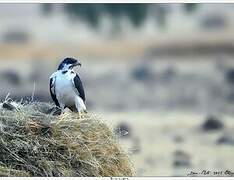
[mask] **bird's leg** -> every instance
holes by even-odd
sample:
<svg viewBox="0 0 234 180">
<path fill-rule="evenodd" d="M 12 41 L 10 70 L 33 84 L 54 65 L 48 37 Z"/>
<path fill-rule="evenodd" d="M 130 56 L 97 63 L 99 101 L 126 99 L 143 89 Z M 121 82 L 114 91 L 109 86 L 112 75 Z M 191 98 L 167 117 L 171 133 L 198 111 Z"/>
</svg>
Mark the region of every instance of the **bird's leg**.
<svg viewBox="0 0 234 180">
<path fill-rule="evenodd" d="M 82 113 L 82 109 L 84 109 L 82 105 L 84 104 L 82 99 L 78 97 L 79 98 L 76 98 L 75 104 L 77 112 L 78 112 L 78 115 L 81 119 L 82 115 L 81 117 Z"/>
<path fill-rule="evenodd" d="M 81 113 L 82 112 L 78 111 L 78 117 L 81 118 Z"/>
<path fill-rule="evenodd" d="M 66 104 L 60 103 L 59 102 L 61 110 L 61 114 L 64 113 L 65 105 Z"/>
</svg>

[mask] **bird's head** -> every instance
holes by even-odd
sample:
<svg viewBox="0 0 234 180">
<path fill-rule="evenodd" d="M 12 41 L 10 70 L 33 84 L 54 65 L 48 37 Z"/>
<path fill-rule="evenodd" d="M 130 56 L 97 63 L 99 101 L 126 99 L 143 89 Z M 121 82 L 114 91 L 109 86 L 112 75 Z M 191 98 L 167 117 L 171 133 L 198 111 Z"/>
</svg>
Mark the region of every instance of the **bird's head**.
<svg viewBox="0 0 234 180">
<path fill-rule="evenodd" d="M 81 66 L 81 63 L 77 60 L 73 58 L 68 57 L 70 58 L 65 58 L 60 64 L 58 67 L 58 70 L 66 70 L 71 69 L 76 66 Z"/>
</svg>

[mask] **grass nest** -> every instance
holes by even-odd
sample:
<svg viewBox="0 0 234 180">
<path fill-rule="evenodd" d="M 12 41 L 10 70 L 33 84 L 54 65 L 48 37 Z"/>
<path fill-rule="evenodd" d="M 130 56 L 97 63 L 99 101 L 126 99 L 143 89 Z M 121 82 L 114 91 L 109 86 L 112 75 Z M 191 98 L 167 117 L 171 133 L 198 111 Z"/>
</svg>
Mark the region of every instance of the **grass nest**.
<svg viewBox="0 0 234 180">
<path fill-rule="evenodd" d="M 52 115 L 50 110 L 53 106 L 47 103 L 30 103 L 21 105 L 14 102 L 14 106 L 12 103 L 8 106 L 1 105 L 0 112 L 0 176 L 134 176 L 134 170 L 127 154 L 120 146 L 117 138 L 109 127 L 99 118 L 94 115 L 84 114 L 80 117 L 75 113 L 69 112 L 56 116 Z M 10 107 L 10 109 L 4 108 L 5 107 Z"/>
</svg>

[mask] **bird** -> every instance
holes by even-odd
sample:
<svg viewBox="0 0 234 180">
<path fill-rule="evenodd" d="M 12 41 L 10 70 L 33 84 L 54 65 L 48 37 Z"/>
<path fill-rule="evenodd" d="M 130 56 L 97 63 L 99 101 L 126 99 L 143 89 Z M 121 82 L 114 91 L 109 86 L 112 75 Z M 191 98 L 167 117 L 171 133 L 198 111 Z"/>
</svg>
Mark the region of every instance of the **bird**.
<svg viewBox="0 0 234 180">
<path fill-rule="evenodd" d="M 71 57 L 68 57 L 64 59 L 63 60 L 59 65 L 56 72 L 53 73 L 50 77 L 50 82 L 49 80 L 50 88 L 50 93 L 53 100 L 56 106 L 60 108 L 62 112 L 63 112 L 65 108 L 69 108 L 72 111 L 77 112 L 80 114 L 83 112 L 87 112 L 86 109 L 86 105 L 85 101 L 86 101 L 85 93 L 82 82 L 78 74 L 74 72 L 73 68 L 77 66 L 81 66 L 81 62 L 76 59 Z"/>
</svg>

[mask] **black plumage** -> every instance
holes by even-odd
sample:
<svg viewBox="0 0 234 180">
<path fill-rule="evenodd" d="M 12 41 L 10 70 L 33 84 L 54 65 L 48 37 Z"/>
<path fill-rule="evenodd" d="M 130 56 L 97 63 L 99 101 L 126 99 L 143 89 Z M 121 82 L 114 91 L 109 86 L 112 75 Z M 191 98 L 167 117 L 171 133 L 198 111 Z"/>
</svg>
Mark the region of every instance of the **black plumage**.
<svg viewBox="0 0 234 180">
<path fill-rule="evenodd" d="M 59 104 L 59 103 L 56 97 L 55 87 L 53 86 L 56 84 L 53 84 L 53 78 L 50 78 L 50 93 L 52 98 L 56 105 L 56 106 L 60 107 Z M 53 88 L 53 92 L 52 90 Z"/>
<path fill-rule="evenodd" d="M 76 75 L 73 80 L 73 83 L 78 92 L 80 97 L 81 97 L 85 104 L 86 97 L 85 99 L 85 94 L 82 82 L 77 74 Z"/>
</svg>

